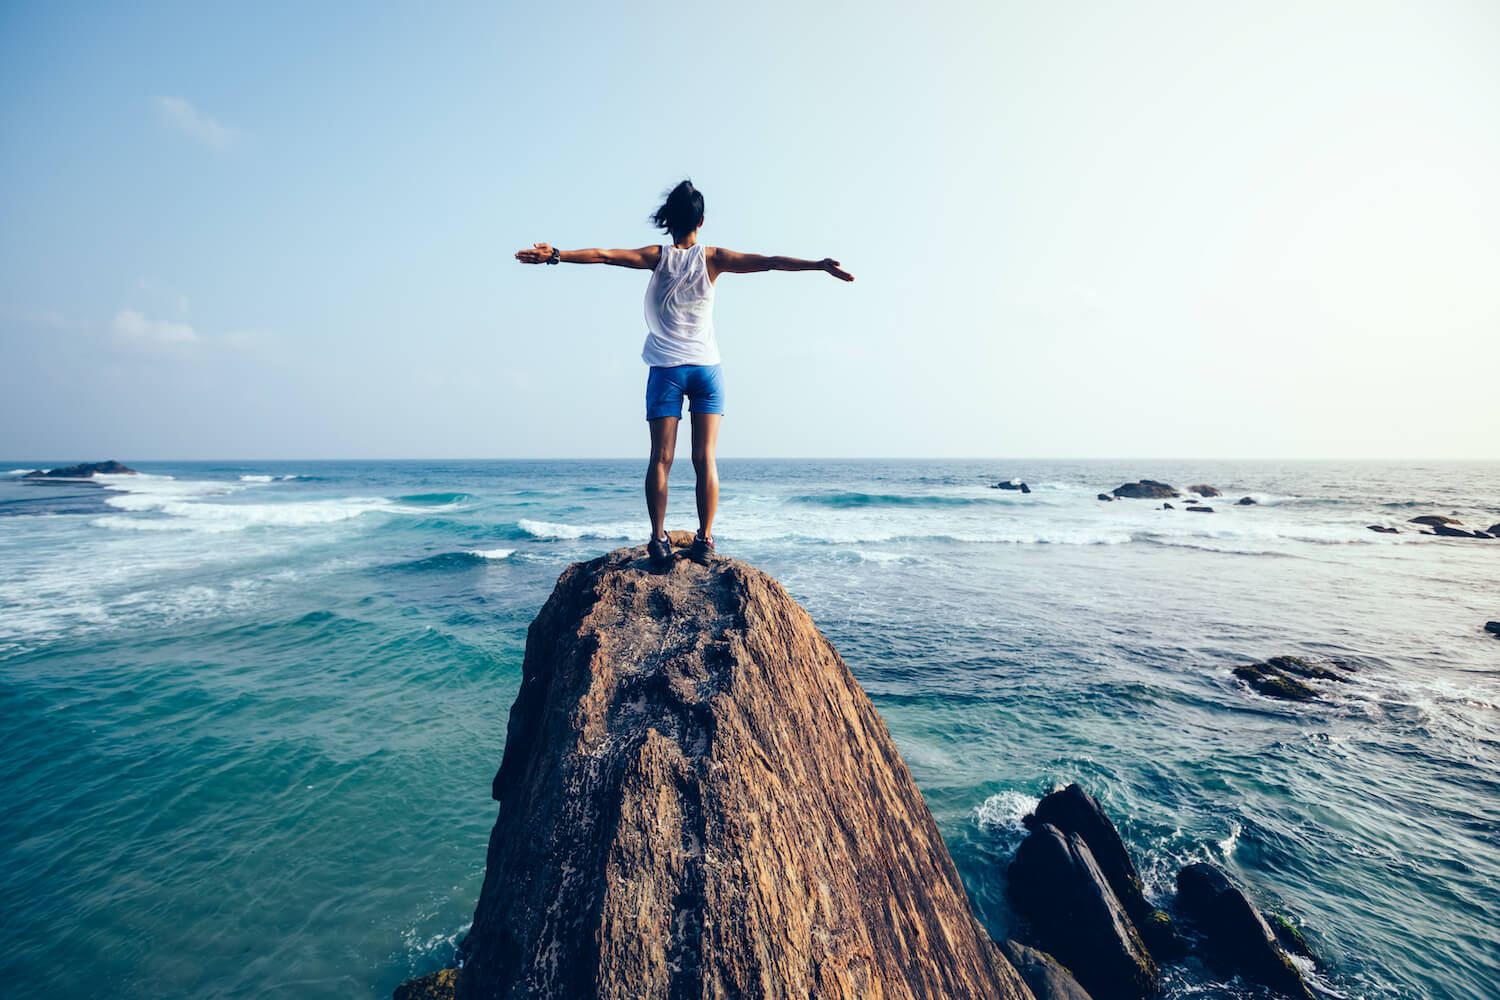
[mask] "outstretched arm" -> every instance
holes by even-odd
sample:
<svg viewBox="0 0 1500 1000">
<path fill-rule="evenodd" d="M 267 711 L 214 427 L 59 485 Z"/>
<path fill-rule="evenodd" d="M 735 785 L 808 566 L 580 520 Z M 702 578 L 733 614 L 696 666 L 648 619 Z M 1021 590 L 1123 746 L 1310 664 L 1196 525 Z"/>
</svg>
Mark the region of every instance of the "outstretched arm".
<svg viewBox="0 0 1500 1000">
<path fill-rule="evenodd" d="M 853 282 L 853 276 L 841 268 L 839 262 L 831 258 L 812 260 L 789 257 L 739 253 L 720 247 L 715 247 L 710 250 L 709 265 L 712 278 L 721 273 L 750 273 L 776 270 L 787 271 L 821 270 L 846 282 Z"/>
<path fill-rule="evenodd" d="M 660 246 L 650 246 L 637 249 L 589 249 L 557 251 L 560 262 L 586 264 L 607 264 L 638 269 L 655 269 L 660 255 Z M 537 264 L 547 263 L 555 251 L 549 244 L 538 243 L 531 249 L 518 251 L 514 257 L 522 263 Z"/>
</svg>

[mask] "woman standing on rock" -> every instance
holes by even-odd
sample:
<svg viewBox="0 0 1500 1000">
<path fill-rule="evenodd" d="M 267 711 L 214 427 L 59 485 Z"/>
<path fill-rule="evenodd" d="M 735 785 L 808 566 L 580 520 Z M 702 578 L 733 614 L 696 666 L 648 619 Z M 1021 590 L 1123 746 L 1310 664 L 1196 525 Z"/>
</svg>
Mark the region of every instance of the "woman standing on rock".
<svg viewBox="0 0 1500 1000">
<path fill-rule="evenodd" d="M 668 493 L 668 474 L 672 463 L 684 395 L 689 399 L 692 425 L 692 459 L 696 475 L 696 495 L 699 526 L 689 557 L 704 564 L 714 556 L 712 529 L 719 494 L 715 452 L 720 420 L 724 411 L 722 375 L 712 318 L 715 282 L 722 273 L 822 270 L 846 282 L 854 279 L 831 258 L 815 260 L 741 253 L 698 243 L 698 232 L 704 222 L 704 198 L 687 179 L 673 188 L 653 217 L 654 224 L 671 235 L 673 243 L 632 249 L 589 249 L 561 251 L 543 242 L 516 253 L 516 259 L 528 264 L 599 263 L 653 271 L 644 296 L 648 330 L 641 358 L 650 366 L 646 389 L 646 417 L 650 426 L 651 454 L 645 481 L 645 496 L 652 529 L 648 550 L 653 562 L 664 563 L 672 558 L 664 527 Z"/>
</svg>

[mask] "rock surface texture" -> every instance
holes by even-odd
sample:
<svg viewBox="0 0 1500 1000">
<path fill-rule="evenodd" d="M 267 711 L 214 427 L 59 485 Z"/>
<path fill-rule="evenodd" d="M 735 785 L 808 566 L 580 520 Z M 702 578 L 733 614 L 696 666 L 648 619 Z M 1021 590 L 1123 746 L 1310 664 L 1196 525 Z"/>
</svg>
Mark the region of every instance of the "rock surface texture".
<svg viewBox="0 0 1500 1000">
<path fill-rule="evenodd" d="M 567 569 L 529 631 L 520 693 L 512 709 L 504 757 L 492 788 L 500 810 L 490 841 L 485 879 L 455 987 L 459 998 L 978 998 L 1024 1000 L 1033 994 L 978 924 L 939 831 L 879 716 L 837 653 L 778 583 L 744 563 L 722 558 L 705 568 L 679 558 L 665 569 L 653 569 L 640 549 L 623 549 Z"/>
<path fill-rule="evenodd" d="M 1114 496 L 1122 498 L 1148 498 L 1153 499 L 1174 498 L 1180 496 L 1179 492 L 1169 485 L 1158 481 L 1143 479 L 1138 482 L 1123 484 L 1112 491 Z"/>
<path fill-rule="evenodd" d="M 1286 955 L 1272 929 L 1260 912 L 1230 880 L 1222 870 L 1213 865 L 1199 862 L 1185 867 L 1178 874 L 1178 902 L 1181 909 L 1198 923 L 1206 938 L 1213 958 L 1220 964 L 1283 995 L 1304 1000 L 1312 1000 L 1312 996 L 1296 967 Z"/>
<path fill-rule="evenodd" d="M 46 470 L 34 470 L 25 474 L 24 478 L 60 478 L 71 479 L 88 478 L 98 474 L 137 474 L 136 470 L 130 468 L 114 460 L 109 460 L 104 462 L 83 464 Z"/>
</svg>

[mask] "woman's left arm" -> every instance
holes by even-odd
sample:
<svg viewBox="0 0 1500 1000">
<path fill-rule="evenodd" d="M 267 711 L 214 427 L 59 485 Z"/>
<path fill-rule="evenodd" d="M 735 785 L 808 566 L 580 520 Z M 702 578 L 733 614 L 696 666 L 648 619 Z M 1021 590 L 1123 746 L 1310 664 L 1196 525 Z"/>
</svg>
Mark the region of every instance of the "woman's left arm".
<svg viewBox="0 0 1500 1000">
<path fill-rule="evenodd" d="M 556 250 L 546 243 L 536 243 L 532 249 L 518 251 L 514 257 L 522 263 L 537 264 L 549 263 L 555 253 L 559 262 L 586 264 L 607 264 L 637 269 L 655 270 L 660 254 L 660 246 L 650 246 L 637 249 L 604 249 Z"/>
</svg>

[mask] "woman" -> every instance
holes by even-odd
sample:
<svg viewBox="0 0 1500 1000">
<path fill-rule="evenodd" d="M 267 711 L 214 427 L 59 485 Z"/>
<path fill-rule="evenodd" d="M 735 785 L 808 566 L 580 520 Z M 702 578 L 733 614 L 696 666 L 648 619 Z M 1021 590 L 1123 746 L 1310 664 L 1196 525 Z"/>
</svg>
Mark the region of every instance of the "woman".
<svg viewBox="0 0 1500 1000">
<path fill-rule="evenodd" d="M 854 279 L 831 258 L 814 260 L 740 253 L 698 243 L 698 233 L 704 222 L 704 198 L 687 179 L 676 186 L 653 216 L 654 224 L 671 235 L 672 244 L 629 249 L 590 249 L 562 251 L 541 242 L 514 255 L 524 264 L 600 263 L 652 271 L 644 302 L 648 330 L 641 358 L 650 366 L 646 390 L 646 416 L 650 429 L 651 455 L 645 480 L 645 495 L 652 531 L 647 550 L 653 562 L 663 564 L 672 558 L 664 527 L 668 493 L 668 474 L 672 463 L 684 395 L 689 399 L 692 424 L 692 459 L 696 475 L 696 495 L 699 527 L 688 555 L 704 565 L 715 556 L 712 529 L 719 494 L 715 452 L 720 419 L 724 411 L 721 366 L 712 320 L 715 281 L 723 273 L 820 270 L 848 282 Z"/>
</svg>

